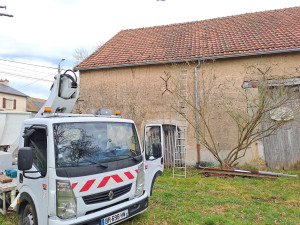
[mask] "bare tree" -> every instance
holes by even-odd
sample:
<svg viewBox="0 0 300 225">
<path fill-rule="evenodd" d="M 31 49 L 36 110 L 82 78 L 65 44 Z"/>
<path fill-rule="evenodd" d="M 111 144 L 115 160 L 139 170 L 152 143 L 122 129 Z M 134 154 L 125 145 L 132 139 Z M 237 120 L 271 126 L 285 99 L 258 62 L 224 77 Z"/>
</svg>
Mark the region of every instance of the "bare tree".
<svg viewBox="0 0 300 225">
<path fill-rule="evenodd" d="M 278 80 L 274 85 L 268 78 L 268 72 L 272 67 L 268 67 L 265 71 L 259 68 L 255 68 L 258 72 L 261 78 L 256 81 L 252 81 L 252 87 L 257 89 L 257 94 L 247 91 L 243 93 L 245 100 L 248 100 L 248 111 L 242 111 L 234 107 L 227 107 L 232 105 L 225 101 L 227 108 L 226 112 L 235 123 L 237 130 L 237 144 L 228 154 L 224 161 L 226 167 L 231 167 L 235 165 L 238 159 L 244 157 L 247 150 L 252 144 L 264 138 L 276 133 L 282 126 L 290 122 L 299 112 L 299 104 L 290 104 L 291 100 L 299 98 L 299 93 L 294 91 L 293 85 L 291 86 L 285 86 L 284 81 Z"/>
<path fill-rule="evenodd" d="M 73 54 L 73 57 L 76 63 L 76 65 L 77 65 L 85 59 L 90 55 L 90 53 L 87 49 L 83 48 L 79 48 L 75 49 L 75 50 Z"/>
<path fill-rule="evenodd" d="M 90 55 L 104 44 L 103 42 L 100 42 L 96 44 L 96 46 L 91 48 L 91 49 L 80 47 L 74 50 L 74 51 L 73 55 L 72 55 L 77 66 L 80 63 Z"/>
<path fill-rule="evenodd" d="M 228 88 L 221 85 L 216 82 L 216 77 L 208 66 L 206 69 L 200 68 L 200 89 L 198 93 L 198 106 L 196 106 L 192 92 L 189 92 L 190 97 L 187 104 L 194 117 L 197 113 L 199 120 L 199 125 L 198 129 L 195 119 L 190 117 L 185 118 L 194 129 L 199 138 L 200 144 L 211 153 L 220 164 L 221 168 L 231 168 L 237 166 L 238 160 L 242 158 L 250 148 L 252 144 L 266 137 L 276 133 L 282 126 L 290 122 L 299 112 L 299 104 L 290 104 L 290 100 L 298 98 L 299 92 L 294 92 L 293 85 L 285 86 L 283 81 L 278 80 L 275 83 L 268 79 L 271 66 L 264 69 L 257 67 L 252 67 L 256 73 L 255 80 L 244 83 L 244 88 L 230 86 L 232 92 L 239 93 L 233 97 L 228 96 Z M 220 132 L 224 127 L 216 127 L 213 116 L 215 110 L 219 110 L 222 117 L 228 119 L 228 123 L 235 128 L 236 139 L 226 155 L 221 157 L 220 153 L 223 149 L 220 146 L 220 133 L 227 135 L 226 131 Z"/>
</svg>

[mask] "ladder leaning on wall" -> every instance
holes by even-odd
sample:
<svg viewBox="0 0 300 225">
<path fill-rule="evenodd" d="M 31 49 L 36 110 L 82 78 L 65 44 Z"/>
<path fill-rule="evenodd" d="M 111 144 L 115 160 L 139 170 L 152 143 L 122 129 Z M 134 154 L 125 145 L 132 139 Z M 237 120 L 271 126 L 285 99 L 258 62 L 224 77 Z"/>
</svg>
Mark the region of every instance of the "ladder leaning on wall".
<svg viewBox="0 0 300 225">
<path fill-rule="evenodd" d="M 187 143 L 187 130 L 188 124 L 187 119 L 187 108 L 188 92 L 187 88 L 188 88 L 188 69 L 182 69 L 179 75 L 178 90 L 177 111 L 175 137 L 175 148 L 173 158 L 173 177 L 177 176 L 181 176 L 186 178 L 186 163 Z"/>
</svg>

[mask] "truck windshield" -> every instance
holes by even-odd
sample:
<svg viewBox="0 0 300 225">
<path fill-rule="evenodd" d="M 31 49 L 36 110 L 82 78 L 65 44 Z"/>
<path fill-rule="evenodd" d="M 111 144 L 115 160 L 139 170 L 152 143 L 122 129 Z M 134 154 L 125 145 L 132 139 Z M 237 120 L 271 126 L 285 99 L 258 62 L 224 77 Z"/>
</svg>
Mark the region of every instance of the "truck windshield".
<svg viewBox="0 0 300 225">
<path fill-rule="evenodd" d="M 54 134 L 56 157 L 56 167 L 66 167 L 83 166 L 115 161 L 123 159 L 132 158 L 141 155 L 139 143 L 136 131 L 134 125 L 130 123 L 92 122 L 85 123 L 64 123 L 54 124 L 53 131 L 54 129 Z"/>
</svg>

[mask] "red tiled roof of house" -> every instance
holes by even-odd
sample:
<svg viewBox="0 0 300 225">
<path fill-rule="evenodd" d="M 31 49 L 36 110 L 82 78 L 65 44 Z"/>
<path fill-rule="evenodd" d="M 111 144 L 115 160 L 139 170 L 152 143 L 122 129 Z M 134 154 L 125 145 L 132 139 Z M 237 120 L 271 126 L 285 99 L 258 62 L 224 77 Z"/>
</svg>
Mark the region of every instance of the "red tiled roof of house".
<svg viewBox="0 0 300 225">
<path fill-rule="evenodd" d="M 209 58 L 229 56 L 248 55 L 262 53 L 282 52 L 294 50 L 300 51 L 300 6 L 291 8 L 238 15 L 201 21 L 167 25 L 121 31 L 76 67 L 79 70 L 95 68 L 101 68 L 119 66 L 128 66 L 140 64 L 153 64 L 165 62 L 198 59 L 205 57 Z"/>
</svg>

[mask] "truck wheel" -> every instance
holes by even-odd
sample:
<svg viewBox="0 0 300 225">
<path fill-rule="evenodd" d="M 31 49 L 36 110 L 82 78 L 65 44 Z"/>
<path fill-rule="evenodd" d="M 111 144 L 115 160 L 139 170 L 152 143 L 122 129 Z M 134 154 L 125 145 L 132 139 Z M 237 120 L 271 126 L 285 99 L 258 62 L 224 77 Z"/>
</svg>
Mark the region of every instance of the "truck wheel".
<svg viewBox="0 0 300 225">
<path fill-rule="evenodd" d="M 37 221 L 37 217 L 36 213 L 35 208 L 36 207 L 32 206 L 28 203 L 25 207 L 23 211 L 20 219 L 20 223 L 18 224 L 23 225 L 38 225 Z"/>
</svg>

